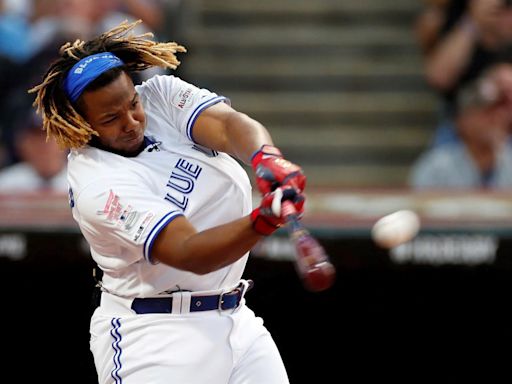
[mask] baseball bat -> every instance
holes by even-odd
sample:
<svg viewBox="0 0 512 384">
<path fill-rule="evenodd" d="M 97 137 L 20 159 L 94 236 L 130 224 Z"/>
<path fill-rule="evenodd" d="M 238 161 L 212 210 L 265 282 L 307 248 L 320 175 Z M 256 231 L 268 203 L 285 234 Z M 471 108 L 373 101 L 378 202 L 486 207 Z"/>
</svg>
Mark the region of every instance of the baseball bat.
<svg viewBox="0 0 512 384">
<path fill-rule="evenodd" d="M 301 223 L 298 218 L 295 208 L 290 201 L 284 201 L 282 204 L 283 215 L 286 219 L 289 237 L 295 249 L 295 264 L 296 270 L 306 289 L 316 292 L 325 290 L 333 285 L 335 277 L 335 269 L 323 247 L 319 243 Z"/>
</svg>

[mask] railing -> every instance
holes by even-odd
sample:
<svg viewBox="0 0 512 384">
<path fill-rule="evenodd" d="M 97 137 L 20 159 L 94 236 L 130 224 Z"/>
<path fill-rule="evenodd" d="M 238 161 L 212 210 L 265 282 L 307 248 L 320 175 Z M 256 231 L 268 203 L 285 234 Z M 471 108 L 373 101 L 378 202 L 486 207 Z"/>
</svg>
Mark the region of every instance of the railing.
<svg viewBox="0 0 512 384">
<path fill-rule="evenodd" d="M 507 266 L 512 264 L 507 254 L 512 246 L 512 201 L 510 192 L 417 192 L 393 189 L 389 190 L 320 190 L 308 191 L 306 212 L 303 222 L 328 249 L 334 262 L 341 265 L 353 265 L 352 257 L 357 257 L 359 266 L 428 265 L 485 265 Z M 24 194 L 0 195 L 0 257 L 18 261 L 73 261 L 90 257 L 88 247 L 71 215 L 67 197 L 62 194 Z M 420 216 L 421 228 L 418 236 L 409 242 L 389 250 L 382 249 L 373 242 L 370 235 L 372 226 L 380 217 L 401 209 L 411 209 Z M 278 231 L 275 235 L 262 240 L 253 250 L 254 256 L 277 260 L 292 260 L 293 250 L 284 231 Z M 255 204 L 260 198 L 254 195 Z"/>
</svg>

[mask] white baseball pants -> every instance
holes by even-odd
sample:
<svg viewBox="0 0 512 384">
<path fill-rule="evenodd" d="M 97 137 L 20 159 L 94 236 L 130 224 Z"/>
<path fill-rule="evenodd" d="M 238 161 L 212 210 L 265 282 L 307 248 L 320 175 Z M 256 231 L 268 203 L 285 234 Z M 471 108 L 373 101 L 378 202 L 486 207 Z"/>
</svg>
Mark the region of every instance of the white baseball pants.
<svg viewBox="0 0 512 384">
<path fill-rule="evenodd" d="M 182 314 L 134 314 L 122 299 L 103 293 L 102 302 L 93 315 L 90 328 L 91 336 L 90 346 L 93 354 L 100 384 L 254 384 L 285 384 L 289 382 L 280 354 L 270 334 L 264 326 L 262 319 L 258 317 L 242 302 L 241 306 L 234 310 L 215 310 Z"/>
</svg>

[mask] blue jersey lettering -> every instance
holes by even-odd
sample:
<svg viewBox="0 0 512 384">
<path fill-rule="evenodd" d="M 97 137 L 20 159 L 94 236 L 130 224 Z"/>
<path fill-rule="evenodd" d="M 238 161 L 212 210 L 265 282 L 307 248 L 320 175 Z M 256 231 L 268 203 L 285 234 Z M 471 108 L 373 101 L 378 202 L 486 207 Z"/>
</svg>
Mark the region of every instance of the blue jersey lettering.
<svg viewBox="0 0 512 384">
<path fill-rule="evenodd" d="M 200 166 L 191 163 L 185 160 L 180 158 L 177 162 L 172 172 L 166 185 L 171 190 L 166 193 L 165 200 L 166 200 L 176 205 L 184 211 L 187 208 L 189 199 L 186 195 L 190 194 L 193 190 L 195 185 L 195 180 L 197 180 L 202 170 Z"/>
</svg>

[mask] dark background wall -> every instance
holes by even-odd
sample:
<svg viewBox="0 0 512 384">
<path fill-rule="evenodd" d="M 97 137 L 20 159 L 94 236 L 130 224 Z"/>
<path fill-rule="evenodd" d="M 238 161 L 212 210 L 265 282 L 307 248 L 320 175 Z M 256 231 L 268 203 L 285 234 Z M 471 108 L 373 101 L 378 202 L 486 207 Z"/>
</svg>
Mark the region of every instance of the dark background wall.
<svg viewBox="0 0 512 384">
<path fill-rule="evenodd" d="M 512 375 L 508 370 L 512 335 L 512 313 L 510 309 L 511 270 L 507 263 L 471 267 L 465 266 L 394 265 L 390 263 L 385 252 L 375 248 L 368 239 L 322 239 L 338 271 L 336 283 L 330 290 L 314 294 L 303 289 L 291 262 L 251 257 L 245 276 L 255 280 L 255 288 L 247 294 L 247 303 L 262 318 L 276 340 L 288 369 L 292 383 L 331 383 L 399 380 L 414 382 L 427 378 L 443 381 L 458 382 L 484 372 L 487 382 L 493 382 L 490 378 L 499 373 L 502 382 L 509 382 Z M 29 256 L 20 261 L 0 258 L 0 287 L 2 294 L 3 374 L 16 378 L 16 382 L 95 383 L 96 378 L 88 344 L 88 325 L 91 312 L 91 295 L 94 283 L 91 273 L 92 262 L 81 252 L 79 235 L 55 233 L 28 235 Z M 500 244 L 498 262 L 510 253 L 510 240 L 504 239 Z M 361 263 L 353 263 L 356 254 Z M 377 260 L 370 264 L 364 260 Z"/>
</svg>

